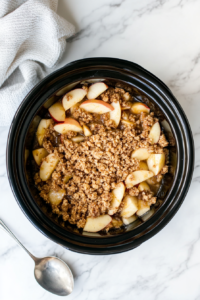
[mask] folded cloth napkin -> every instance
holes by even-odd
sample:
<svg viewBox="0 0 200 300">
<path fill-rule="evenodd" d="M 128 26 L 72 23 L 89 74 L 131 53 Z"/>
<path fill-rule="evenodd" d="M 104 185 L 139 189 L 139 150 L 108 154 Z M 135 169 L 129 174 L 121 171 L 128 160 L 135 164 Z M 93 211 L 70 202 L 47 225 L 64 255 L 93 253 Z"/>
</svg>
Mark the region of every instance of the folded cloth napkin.
<svg viewBox="0 0 200 300">
<path fill-rule="evenodd" d="M 0 0 L 0 89 L 0 126 L 10 125 L 15 112 L 23 99 L 36 83 L 50 72 L 49 68 L 54 67 L 62 55 L 65 50 L 66 44 L 66 39 L 73 35 L 75 31 L 74 26 L 64 19 L 57 15 L 56 11 L 57 9 L 58 0 Z"/>
</svg>

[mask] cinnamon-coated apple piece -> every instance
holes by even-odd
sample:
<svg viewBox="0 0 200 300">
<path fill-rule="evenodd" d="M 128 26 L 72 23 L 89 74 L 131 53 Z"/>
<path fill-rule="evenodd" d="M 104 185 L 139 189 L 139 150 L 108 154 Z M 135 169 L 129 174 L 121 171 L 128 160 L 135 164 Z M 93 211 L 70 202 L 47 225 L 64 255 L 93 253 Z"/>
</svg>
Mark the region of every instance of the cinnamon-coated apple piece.
<svg viewBox="0 0 200 300">
<path fill-rule="evenodd" d="M 121 183 L 118 183 L 114 190 L 112 191 L 111 196 L 112 198 L 110 206 L 108 213 L 110 215 L 111 215 L 115 214 L 120 205 L 122 200 L 124 196 L 125 190 L 125 186 L 123 182 L 119 182 Z"/>
<path fill-rule="evenodd" d="M 150 210 L 150 206 L 148 205 L 146 201 L 140 200 L 138 200 L 138 209 L 136 213 L 136 215 L 140 217 L 141 216 L 145 214 L 146 212 Z"/>
<path fill-rule="evenodd" d="M 150 113 L 150 108 L 148 106 L 141 102 L 137 102 L 133 104 L 131 108 L 132 113 L 136 114 L 140 114 L 142 112 L 146 113 Z"/>
<path fill-rule="evenodd" d="M 114 108 L 114 110 L 110 112 L 110 119 L 114 121 L 117 127 L 119 125 L 121 118 L 121 107 L 119 101 L 118 102 L 114 102 L 111 104 Z"/>
<path fill-rule="evenodd" d="M 126 187 L 129 188 L 130 188 L 138 184 L 139 183 L 144 181 L 154 176 L 154 173 L 150 171 L 142 170 L 137 170 L 139 171 L 134 171 L 134 172 L 128 175 L 125 181 Z"/>
<path fill-rule="evenodd" d="M 146 148 L 141 148 L 134 150 L 131 155 L 131 158 L 135 158 L 140 160 L 144 160 L 149 159 L 147 158 L 151 155 L 150 154 Z"/>
<path fill-rule="evenodd" d="M 66 192 L 64 189 L 58 189 L 57 191 L 53 190 L 50 190 L 50 191 L 48 195 L 49 203 L 50 201 L 51 205 L 59 205 L 62 201 L 63 197 L 65 196 Z"/>
<path fill-rule="evenodd" d="M 49 112 L 51 116 L 55 122 L 64 122 L 65 118 L 65 111 L 61 103 L 60 102 L 56 102 L 56 103 L 52 105 L 49 109 Z"/>
<path fill-rule="evenodd" d="M 123 207 L 121 211 L 121 216 L 125 218 L 128 218 L 135 214 L 138 209 L 138 201 L 137 197 L 129 195 L 128 196 L 127 194 L 123 200 L 123 204 L 124 203 Z"/>
<path fill-rule="evenodd" d="M 92 84 L 89 88 L 87 94 L 87 98 L 90 99 L 94 99 L 96 98 L 106 90 L 108 89 L 108 87 L 105 83 L 101 82 L 99 82 Z"/>
<path fill-rule="evenodd" d="M 145 191 L 151 191 L 151 190 L 149 186 L 146 182 L 141 182 L 138 187 L 138 188 L 140 192 Z"/>
<path fill-rule="evenodd" d="M 81 101 L 86 95 L 86 91 L 84 89 L 78 88 L 80 89 L 76 89 L 72 90 L 65 95 L 64 96 L 62 100 L 62 104 L 65 111 L 69 109 L 77 103 Z"/>
<path fill-rule="evenodd" d="M 87 125 L 83 125 L 83 132 L 85 136 L 91 136 L 92 134 L 91 130 L 89 129 Z"/>
<path fill-rule="evenodd" d="M 101 100 L 97 100 L 93 99 L 95 100 L 87 100 L 83 102 L 80 106 L 80 108 L 84 109 L 86 111 L 93 113 L 102 114 L 113 111 L 114 109 L 115 108 L 111 105 Z"/>
<path fill-rule="evenodd" d="M 139 164 L 139 170 L 147 170 L 148 171 L 149 170 L 146 162 L 142 161 L 140 161 Z"/>
<path fill-rule="evenodd" d="M 84 141 L 85 138 L 82 136 L 75 136 L 77 137 L 73 137 L 70 139 L 74 142 L 78 143 Z"/>
<path fill-rule="evenodd" d="M 88 217 L 86 221 L 85 227 L 83 229 L 84 231 L 91 232 L 97 232 L 103 230 L 112 220 L 112 218 L 108 215 L 101 215 L 101 216 L 94 218 Z"/>
<path fill-rule="evenodd" d="M 132 223 L 138 219 L 138 215 L 137 217 L 134 213 L 134 215 L 128 218 L 122 217 L 122 222 L 123 220 L 124 225 L 128 225 Z"/>
<path fill-rule="evenodd" d="M 73 176 L 69 174 L 68 174 L 64 176 L 63 181 L 64 184 L 68 183 L 68 182 Z"/>
<path fill-rule="evenodd" d="M 165 154 L 163 153 L 161 154 L 151 154 L 148 159 L 147 162 L 149 170 L 151 171 L 156 175 L 161 171 L 165 164 Z"/>
<path fill-rule="evenodd" d="M 44 158 L 49 154 L 46 149 L 42 148 L 38 148 L 40 149 L 36 149 L 32 151 L 32 152 L 35 162 L 38 163 L 36 164 L 40 166 L 42 162 L 43 158 Z"/>
<path fill-rule="evenodd" d="M 54 127 L 55 131 L 56 131 L 61 134 L 65 134 L 69 131 L 82 132 L 82 128 L 78 121 L 74 120 L 76 119 L 70 118 L 66 118 L 64 122 L 60 124 L 55 125 Z"/>
<path fill-rule="evenodd" d="M 52 153 L 45 157 L 40 167 L 40 177 L 42 181 L 44 181 L 48 180 L 51 176 L 52 173 L 56 167 L 59 161 L 59 159 L 56 154 Z"/>
<path fill-rule="evenodd" d="M 43 141 L 46 131 L 46 129 L 48 129 L 51 123 L 51 119 L 42 119 L 39 124 L 37 130 L 36 134 L 38 141 L 39 145 L 42 146 Z"/>
<path fill-rule="evenodd" d="M 152 127 L 149 134 L 148 138 L 150 139 L 152 144 L 158 143 L 158 142 L 160 138 L 161 130 L 159 122 L 156 122 Z"/>
</svg>

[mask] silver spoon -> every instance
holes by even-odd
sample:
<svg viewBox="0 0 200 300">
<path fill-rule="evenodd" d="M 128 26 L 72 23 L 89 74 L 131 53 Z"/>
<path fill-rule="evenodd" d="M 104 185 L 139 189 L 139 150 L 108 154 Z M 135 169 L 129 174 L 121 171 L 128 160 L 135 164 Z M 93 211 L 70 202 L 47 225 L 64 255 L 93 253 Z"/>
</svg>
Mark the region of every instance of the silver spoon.
<svg viewBox="0 0 200 300">
<path fill-rule="evenodd" d="M 34 273 L 36 281 L 45 289 L 50 292 L 56 294 L 60 296 L 65 296 L 71 294 L 73 290 L 74 285 L 74 281 L 72 273 L 70 269 L 65 262 L 60 259 L 56 257 L 52 257 L 38 258 L 32 255 L 21 243 L 2 221 L 0 218 L 0 228 L 4 229 L 29 255 L 33 259 L 35 263 L 35 268 Z"/>
</svg>

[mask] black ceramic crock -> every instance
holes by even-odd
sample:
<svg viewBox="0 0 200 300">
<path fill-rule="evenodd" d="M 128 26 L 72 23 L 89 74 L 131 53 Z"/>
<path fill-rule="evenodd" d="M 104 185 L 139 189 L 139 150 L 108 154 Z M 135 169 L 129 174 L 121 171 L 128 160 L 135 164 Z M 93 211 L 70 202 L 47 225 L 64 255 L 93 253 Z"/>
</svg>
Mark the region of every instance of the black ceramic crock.
<svg viewBox="0 0 200 300">
<path fill-rule="evenodd" d="M 150 238 L 163 228 L 175 214 L 184 200 L 191 182 L 194 164 L 194 150 L 192 134 L 186 117 L 181 107 L 167 86 L 151 73 L 134 63 L 120 59 L 108 58 L 92 58 L 75 61 L 49 75 L 33 88 L 23 101 L 17 111 L 11 125 L 7 145 L 7 171 L 12 190 L 18 204 L 27 217 L 37 229 L 50 239 L 66 248 L 80 253 L 93 254 L 111 254 L 123 252 L 134 248 Z M 64 222 L 52 214 L 50 209 L 40 198 L 34 185 L 31 173 L 31 165 L 32 157 L 31 150 L 36 129 L 38 124 L 50 105 L 69 89 L 69 84 L 75 84 L 88 79 L 106 79 L 112 84 L 122 86 L 133 94 L 135 101 L 142 101 L 148 104 L 159 118 L 163 129 L 168 138 L 173 141 L 170 151 L 170 172 L 164 177 L 164 181 L 158 195 L 158 200 L 156 204 L 147 215 L 124 228 L 103 234 L 95 233 L 84 233 L 73 226 Z"/>
</svg>

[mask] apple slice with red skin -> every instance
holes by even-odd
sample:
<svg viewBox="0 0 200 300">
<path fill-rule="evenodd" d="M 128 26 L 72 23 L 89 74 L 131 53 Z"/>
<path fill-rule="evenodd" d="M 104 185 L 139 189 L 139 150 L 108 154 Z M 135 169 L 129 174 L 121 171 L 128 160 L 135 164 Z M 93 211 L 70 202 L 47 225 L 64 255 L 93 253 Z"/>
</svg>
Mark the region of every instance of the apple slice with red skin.
<svg viewBox="0 0 200 300">
<path fill-rule="evenodd" d="M 40 167 L 40 177 L 42 181 L 44 181 L 48 180 L 51 176 L 52 173 L 56 167 L 59 161 L 59 159 L 56 154 L 52 153 L 45 157 Z"/>
<path fill-rule="evenodd" d="M 65 118 L 65 111 L 61 103 L 60 102 L 56 102 L 56 103 L 52 105 L 49 109 L 49 112 L 51 116 L 55 122 L 64 122 Z"/>
<path fill-rule="evenodd" d="M 138 209 L 136 213 L 136 215 L 140 217 L 150 210 L 150 206 L 148 205 L 146 201 L 140 200 L 138 200 Z"/>
<path fill-rule="evenodd" d="M 108 89 L 108 87 L 105 83 L 101 82 L 99 82 L 92 84 L 89 88 L 87 94 L 87 98 L 90 99 L 94 99 L 96 98 L 101 94 Z"/>
<path fill-rule="evenodd" d="M 62 100 L 62 104 L 65 111 L 69 109 L 73 106 L 79 102 L 85 97 L 87 92 L 83 89 L 79 88 L 80 89 L 76 89 L 72 90 L 65 95 L 64 96 Z"/>
<path fill-rule="evenodd" d="M 97 100 L 93 99 L 94 100 L 87 100 L 83 102 L 80 106 L 80 108 L 84 109 L 84 110 L 92 113 L 103 114 L 114 110 L 114 107 L 111 105 L 101 100 Z"/>
<path fill-rule="evenodd" d="M 48 129 L 52 121 L 51 119 L 42 119 L 39 124 L 37 130 L 37 132 L 36 133 L 39 145 L 42 146 L 43 141 L 46 131 L 47 127 Z"/>
<path fill-rule="evenodd" d="M 149 134 L 148 138 L 150 139 L 152 144 L 154 144 L 158 143 L 159 139 L 160 139 L 161 131 L 160 125 L 159 122 L 156 122 L 152 127 Z"/>
<path fill-rule="evenodd" d="M 85 136 L 91 136 L 92 134 L 91 130 L 89 129 L 87 125 L 83 125 L 83 131 Z"/>
<path fill-rule="evenodd" d="M 128 218 L 135 214 L 138 209 L 138 203 L 137 205 L 138 200 L 137 197 L 129 195 L 126 195 L 123 201 L 124 204 L 122 209 L 121 212 L 121 216 L 127 218 Z"/>
<path fill-rule="evenodd" d="M 149 159 L 147 158 L 151 155 L 150 154 L 146 148 L 141 148 L 134 150 L 131 155 L 131 158 L 135 158 L 139 160 L 144 160 Z"/>
<path fill-rule="evenodd" d="M 138 218 L 135 214 L 133 215 L 132 216 L 128 218 L 122 217 L 122 222 L 123 220 L 124 225 L 128 225 L 132 223 L 138 219 Z"/>
<path fill-rule="evenodd" d="M 142 170 L 137 170 L 139 171 L 134 171 L 134 172 L 128 175 L 125 181 L 125 183 L 127 188 L 130 188 L 136 185 L 141 182 L 145 181 L 150 178 L 154 176 L 154 173 L 150 171 Z"/>
<path fill-rule="evenodd" d="M 108 215 L 102 215 L 96 218 L 94 218 L 88 217 L 86 221 L 85 227 L 83 229 L 84 231 L 91 232 L 97 232 L 103 230 L 112 220 L 112 218 Z"/>
<path fill-rule="evenodd" d="M 56 131 L 61 134 L 65 134 L 69 131 L 82 132 L 82 128 L 79 123 L 79 122 L 72 118 L 66 118 L 64 122 L 60 124 L 55 125 L 54 127 L 55 131 Z"/>
<path fill-rule="evenodd" d="M 110 119 L 114 121 L 117 127 L 119 125 L 121 118 L 121 107 L 119 101 L 118 102 L 114 102 L 111 104 L 114 108 L 114 110 L 112 111 L 110 111 Z"/>
<path fill-rule="evenodd" d="M 57 191 L 53 190 L 50 190 L 49 194 L 48 195 L 49 203 L 50 201 L 51 205 L 56 205 L 56 206 L 60 204 L 61 203 L 64 196 L 65 196 L 66 192 L 64 189 L 58 189 Z"/>
<path fill-rule="evenodd" d="M 145 104 L 140 102 L 137 102 L 133 104 L 131 108 L 132 113 L 137 114 L 139 114 L 143 112 L 146 113 L 150 113 L 150 108 L 146 105 Z"/>
<path fill-rule="evenodd" d="M 40 149 L 36 149 L 32 151 L 32 152 L 35 162 L 38 163 L 36 164 L 40 166 L 42 162 L 43 158 L 44 158 L 49 154 L 46 149 L 42 148 L 38 148 Z"/>
<path fill-rule="evenodd" d="M 156 176 L 161 171 L 165 164 L 165 154 L 163 153 L 161 154 L 151 154 L 148 159 L 147 162 L 149 170 L 153 172 Z"/>
<path fill-rule="evenodd" d="M 108 213 L 110 215 L 112 215 L 116 213 L 118 208 L 119 208 L 119 207 L 124 196 L 125 190 L 125 186 L 123 182 L 119 182 L 121 183 L 118 183 L 114 190 L 112 191 L 111 196 L 112 194 L 112 199 Z"/>
</svg>

